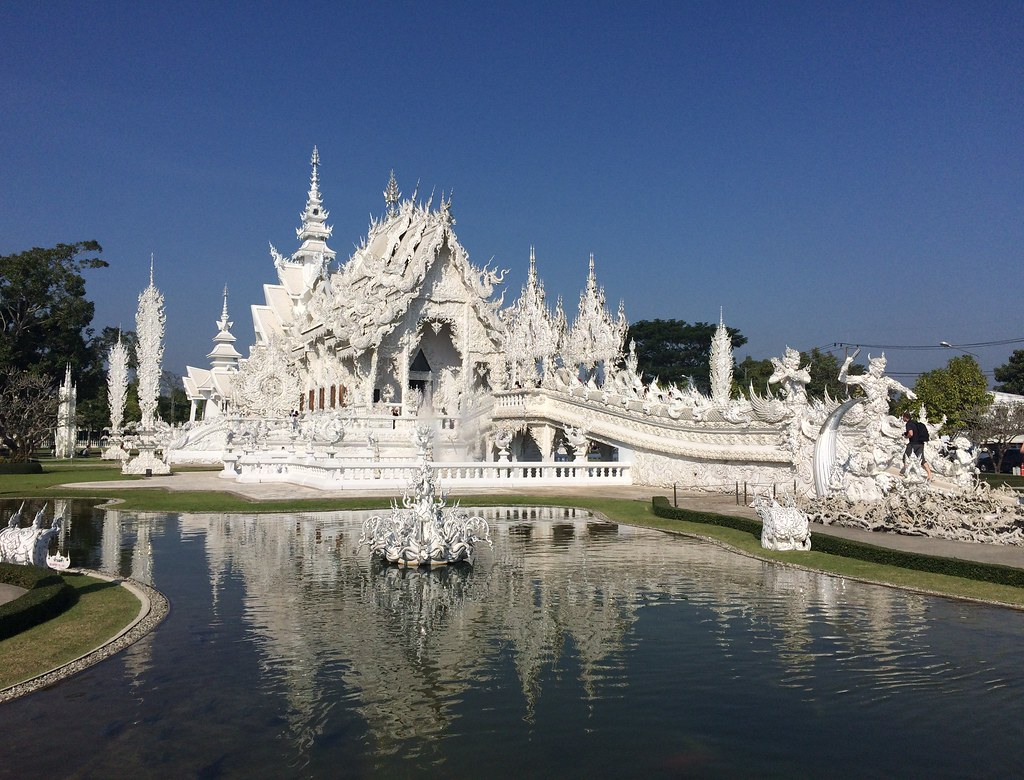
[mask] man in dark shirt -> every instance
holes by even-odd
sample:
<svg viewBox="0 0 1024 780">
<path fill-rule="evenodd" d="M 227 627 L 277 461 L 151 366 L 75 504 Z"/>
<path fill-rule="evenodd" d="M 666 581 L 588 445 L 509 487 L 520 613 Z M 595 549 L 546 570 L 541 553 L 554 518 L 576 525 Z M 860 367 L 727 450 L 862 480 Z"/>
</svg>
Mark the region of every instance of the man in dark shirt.
<svg viewBox="0 0 1024 780">
<path fill-rule="evenodd" d="M 911 419 L 911 415 L 905 412 L 902 417 L 905 424 L 905 436 L 907 443 L 904 454 L 904 465 L 900 472 L 901 476 L 905 474 L 907 467 L 907 459 L 912 455 L 919 458 L 927 474 L 928 481 L 932 479 L 933 475 L 931 468 L 925 459 L 925 442 L 923 437 L 920 433 L 923 424 Z"/>
</svg>

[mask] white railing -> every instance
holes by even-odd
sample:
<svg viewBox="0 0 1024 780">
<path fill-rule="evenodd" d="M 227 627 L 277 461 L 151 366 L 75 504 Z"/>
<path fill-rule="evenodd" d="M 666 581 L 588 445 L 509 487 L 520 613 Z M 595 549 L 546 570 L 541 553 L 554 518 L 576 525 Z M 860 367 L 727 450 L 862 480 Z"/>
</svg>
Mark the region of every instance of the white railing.
<svg viewBox="0 0 1024 780">
<path fill-rule="evenodd" d="M 419 465 L 414 462 L 349 462 L 329 460 L 312 460 L 262 453 L 241 456 L 227 461 L 222 476 L 235 479 L 242 483 L 289 483 L 325 489 L 401 490 L 407 486 L 418 471 Z M 452 463 L 441 462 L 430 464 L 442 488 L 534 486 L 541 487 L 632 484 L 629 464 L 613 462 L 474 462 Z"/>
</svg>

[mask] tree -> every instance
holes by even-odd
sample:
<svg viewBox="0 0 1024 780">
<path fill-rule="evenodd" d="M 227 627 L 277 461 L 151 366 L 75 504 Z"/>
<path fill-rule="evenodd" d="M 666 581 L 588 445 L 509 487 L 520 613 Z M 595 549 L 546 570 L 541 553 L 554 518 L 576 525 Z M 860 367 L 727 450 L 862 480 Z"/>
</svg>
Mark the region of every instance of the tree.
<svg viewBox="0 0 1024 780">
<path fill-rule="evenodd" d="M 716 324 L 701 322 L 691 324 L 684 321 L 655 319 L 650 321 L 639 321 L 629 326 L 625 343 L 635 342 L 639 368 L 646 382 L 657 378 L 663 383 L 685 384 L 688 378 L 692 378 L 700 390 L 707 392 L 709 388 L 709 352 L 712 338 L 717 328 Z M 736 329 L 728 328 L 734 350 L 746 343 L 747 339 Z"/>
<path fill-rule="evenodd" d="M 160 396 L 158 400 L 158 413 L 163 420 L 173 425 L 177 423 L 186 421 L 189 413 L 190 403 L 184 390 L 181 376 L 167 369 L 161 371 L 160 386 Z"/>
<path fill-rule="evenodd" d="M 59 244 L 52 248 L 35 248 L 19 254 L 0 256 L 0 364 L 21 371 L 31 370 L 41 375 L 62 376 L 66 362 L 71 364 L 77 377 L 95 368 L 95 356 L 89 346 L 94 306 L 85 296 L 85 280 L 82 274 L 84 269 L 107 267 L 107 263 L 95 255 L 103 250 L 96 241 L 86 241 L 73 244 Z"/>
<path fill-rule="evenodd" d="M 974 357 L 967 355 L 961 355 L 951 358 L 946 367 L 920 374 L 913 389 L 919 400 L 919 404 L 925 407 L 929 420 L 937 422 L 945 415 L 946 422 L 942 429 L 942 433 L 954 433 L 964 429 L 968 420 L 991 405 L 992 398 L 987 389 L 987 381 Z"/>
<path fill-rule="evenodd" d="M 973 443 L 979 446 L 990 446 L 995 473 L 1000 473 L 1002 459 L 1010 443 L 1020 436 L 1024 435 L 1024 403 L 1013 403 L 1011 404 L 996 404 L 986 407 L 979 407 L 972 410 L 966 415 L 964 432 Z"/>
<path fill-rule="evenodd" d="M 1002 384 L 995 385 L 995 390 L 1002 392 L 1024 395 L 1024 350 L 1015 350 L 1006 363 L 994 369 L 994 379 Z"/>
<path fill-rule="evenodd" d="M 736 366 L 734 373 L 734 383 L 744 395 L 749 394 L 751 386 L 758 395 L 765 395 L 768 384 L 768 380 L 774 371 L 774 367 L 770 359 L 755 360 L 748 356 Z"/>
<path fill-rule="evenodd" d="M 36 449 L 43 444 L 56 422 L 58 395 L 55 384 L 48 377 L 7 366 L 0 377 L 0 441 L 10 452 L 11 460 L 21 462 L 29 460 Z"/>
<path fill-rule="evenodd" d="M 830 352 L 823 352 L 817 348 L 813 348 L 810 352 L 801 352 L 801 365 L 805 365 L 811 377 L 811 381 L 807 387 L 808 395 L 812 397 L 823 397 L 827 391 L 832 398 L 842 398 L 851 390 L 838 377 L 840 372 L 841 364 L 836 355 Z M 866 366 L 860 363 L 852 363 L 847 374 L 854 376 L 861 375 L 866 372 Z M 854 388 L 854 392 L 860 392 L 858 388 Z"/>
</svg>

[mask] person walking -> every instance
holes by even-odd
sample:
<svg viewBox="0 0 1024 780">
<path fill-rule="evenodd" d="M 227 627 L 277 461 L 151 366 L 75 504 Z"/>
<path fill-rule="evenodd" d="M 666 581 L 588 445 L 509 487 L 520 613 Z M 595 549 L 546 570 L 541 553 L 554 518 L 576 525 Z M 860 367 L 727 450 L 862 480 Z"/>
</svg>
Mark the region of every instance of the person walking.
<svg viewBox="0 0 1024 780">
<path fill-rule="evenodd" d="M 905 412 L 902 417 L 905 424 L 905 431 L 904 435 L 907 440 L 903 461 L 904 465 L 900 472 L 901 477 L 906 475 L 908 457 L 918 457 L 926 472 L 929 482 L 933 477 L 933 472 L 925 457 L 925 443 L 929 437 L 926 426 L 919 421 L 913 420 L 909 412 Z"/>
</svg>

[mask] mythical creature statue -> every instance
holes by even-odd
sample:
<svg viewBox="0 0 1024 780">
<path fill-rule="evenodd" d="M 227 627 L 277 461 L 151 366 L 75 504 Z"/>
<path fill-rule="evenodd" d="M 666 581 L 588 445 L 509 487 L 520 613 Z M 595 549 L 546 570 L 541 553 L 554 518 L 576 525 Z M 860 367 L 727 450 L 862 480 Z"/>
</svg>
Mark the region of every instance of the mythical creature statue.
<svg viewBox="0 0 1024 780">
<path fill-rule="evenodd" d="M 31 526 L 27 528 L 17 527 L 21 516 L 21 509 L 11 518 L 7 527 L 0 531 L 0 562 L 43 567 L 47 567 L 47 554 L 49 543 L 60 531 L 62 519 L 55 517 L 49 528 L 43 526 L 46 507 L 45 503 L 35 517 Z"/>
<path fill-rule="evenodd" d="M 766 494 L 757 495 L 751 505 L 757 513 L 763 524 L 761 538 L 761 546 L 766 549 L 782 551 L 795 550 L 807 551 L 811 549 L 811 544 L 808 515 L 795 506 L 791 500 L 785 506 Z"/>
<path fill-rule="evenodd" d="M 500 459 L 505 460 L 510 460 L 510 447 L 514 438 L 515 432 L 512 428 L 506 426 L 502 426 L 495 431 L 494 436 L 495 445 L 498 449 Z"/>
<path fill-rule="evenodd" d="M 807 405 L 807 393 L 806 386 L 810 383 L 811 379 L 809 372 L 806 368 L 800 368 L 800 351 L 787 347 L 782 358 L 771 358 L 774 371 L 768 380 L 768 384 L 778 384 L 780 388 L 780 395 L 788 407 L 795 408 Z"/>
<path fill-rule="evenodd" d="M 849 375 L 848 369 L 861 350 L 857 350 L 843 362 L 838 378 L 848 386 L 859 386 L 864 394 L 864 400 L 846 416 L 842 433 L 850 453 L 845 471 L 852 476 L 872 480 L 884 472 L 895 463 L 903 448 L 903 427 L 900 421 L 889 414 L 890 394 L 901 393 L 913 401 L 917 396 L 901 383 L 884 375 L 886 363 L 884 355 L 869 359 L 868 373 L 860 375 Z M 886 485 L 880 483 L 874 486 L 862 485 L 864 499 L 873 500 L 878 490 L 885 492 Z"/>
<path fill-rule="evenodd" d="M 584 460 L 589 449 L 590 443 L 589 438 L 585 430 L 577 427 L 565 426 L 564 430 L 566 441 L 573 450 L 574 454 L 574 459 L 578 461 Z"/>
<path fill-rule="evenodd" d="M 917 398 L 911 390 L 892 378 L 884 376 L 886 361 L 884 353 L 878 357 L 874 358 L 869 357 L 869 366 L 867 374 L 857 375 L 851 375 L 847 372 L 852 363 L 860 353 L 859 349 L 846 358 L 839 374 L 839 380 L 848 385 L 859 385 L 864 391 L 868 405 L 873 411 L 887 413 L 889 396 L 891 391 L 902 393 L 912 400 Z"/>
</svg>

